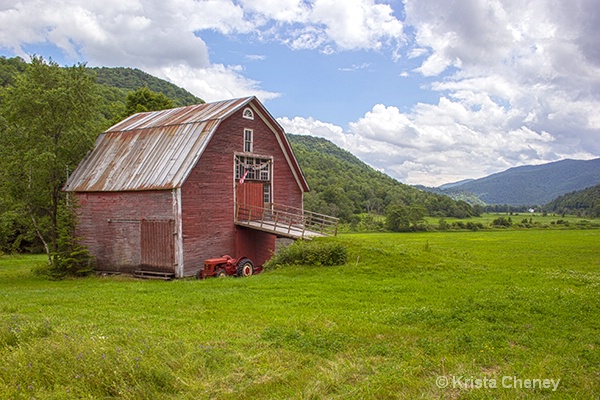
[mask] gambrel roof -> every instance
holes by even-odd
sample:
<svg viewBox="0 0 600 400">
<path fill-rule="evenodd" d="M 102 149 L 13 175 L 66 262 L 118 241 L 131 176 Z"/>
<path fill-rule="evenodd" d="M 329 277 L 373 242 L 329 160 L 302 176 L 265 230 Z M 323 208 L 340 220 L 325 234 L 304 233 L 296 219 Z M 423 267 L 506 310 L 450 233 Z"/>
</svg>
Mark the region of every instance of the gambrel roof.
<svg viewBox="0 0 600 400">
<path fill-rule="evenodd" d="M 283 129 L 258 100 L 253 96 L 242 98 L 152 112 L 139 113 L 131 116 L 113 126 L 99 136 L 93 150 L 80 164 L 67 181 L 63 190 L 77 192 L 121 191 L 161 190 L 181 187 L 201 156 L 222 121 L 239 110 L 248 107 L 270 127 L 283 152 L 300 188 L 304 191 L 309 191 L 308 185 L 297 162 Z"/>
</svg>

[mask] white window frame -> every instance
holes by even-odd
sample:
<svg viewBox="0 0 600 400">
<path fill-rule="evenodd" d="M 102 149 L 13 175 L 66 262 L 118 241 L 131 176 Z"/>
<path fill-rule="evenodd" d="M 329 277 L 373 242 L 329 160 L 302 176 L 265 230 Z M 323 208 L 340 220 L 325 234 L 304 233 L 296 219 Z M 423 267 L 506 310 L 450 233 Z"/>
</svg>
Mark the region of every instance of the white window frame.
<svg viewBox="0 0 600 400">
<path fill-rule="evenodd" d="M 251 129 L 244 129 L 244 133 L 243 137 L 244 141 L 244 152 L 248 152 L 249 153 L 253 152 L 253 130 Z"/>
<path fill-rule="evenodd" d="M 263 189 L 263 204 L 266 205 L 271 204 L 272 202 L 272 195 L 271 184 L 272 183 L 268 182 L 264 184 Z"/>
<path fill-rule="evenodd" d="M 245 180 L 265 182 L 271 182 L 273 158 L 271 157 L 259 157 L 248 156 L 240 154 L 235 154 L 235 179 L 239 181 L 245 174 Z M 252 168 L 245 169 L 247 168 L 244 166 L 256 166 L 256 169 Z M 246 169 L 248 172 L 246 175 Z"/>
</svg>

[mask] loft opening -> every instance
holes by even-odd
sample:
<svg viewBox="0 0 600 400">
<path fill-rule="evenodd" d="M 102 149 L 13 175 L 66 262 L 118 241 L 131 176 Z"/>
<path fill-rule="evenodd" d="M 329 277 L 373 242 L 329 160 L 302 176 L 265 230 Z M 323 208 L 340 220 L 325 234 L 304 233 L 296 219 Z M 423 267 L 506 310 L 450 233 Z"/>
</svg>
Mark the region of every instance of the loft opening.
<svg viewBox="0 0 600 400">
<path fill-rule="evenodd" d="M 273 159 L 267 158 L 236 155 L 235 160 L 236 167 L 235 180 L 246 180 L 266 182 L 270 182 L 271 178 L 272 160 Z"/>
</svg>

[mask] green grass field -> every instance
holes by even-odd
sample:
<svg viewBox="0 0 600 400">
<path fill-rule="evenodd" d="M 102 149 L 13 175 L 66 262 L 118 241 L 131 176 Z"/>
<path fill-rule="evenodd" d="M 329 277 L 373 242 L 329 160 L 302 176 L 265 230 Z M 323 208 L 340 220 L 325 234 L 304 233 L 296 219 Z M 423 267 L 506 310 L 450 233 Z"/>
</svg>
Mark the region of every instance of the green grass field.
<svg viewBox="0 0 600 400">
<path fill-rule="evenodd" d="M 332 239 L 346 243 L 351 251 L 347 265 L 336 267 L 294 266 L 281 268 L 246 279 L 229 278 L 204 280 L 142 281 L 124 277 L 94 277 L 51 282 L 30 272 L 32 267 L 45 261 L 43 256 L 0 257 L 0 398 L 45 399 L 86 398 L 171 399 L 416 399 L 525 399 L 534 398 L 583 399 L 600 398 L 600 230 L 500 230 L 496 231 L 401 234 L 351 234 Z"/>
<path fill-rule="evenodd" d="M 579 217 L 574 215 L 563 215 L 550 213 L 546 215 L 540 213 L 516 212 L 511 214 L 503 213 L 485 213 L 478 217 L 466 218 L 461 219 L 457 218 L 445 218 L 445 221 L 450 224 L 454 222 L 461 222 L 465 224 L 469 222 L 480 223 L 487 228 L 491 227 L 494 220 L 499 218 L 510 219 L 515 227 L 519 227 L 526 220 L 529 227 L 545 229 L 546 228 L 570 228 L 575 227 L 592 228 L 596 228 L 600 227 L 600 220 L 596 218 Z M 425 223 L 435 226 L 438 225 L 439 218 L 431 217 L 425 217 Z"/>
</svg>

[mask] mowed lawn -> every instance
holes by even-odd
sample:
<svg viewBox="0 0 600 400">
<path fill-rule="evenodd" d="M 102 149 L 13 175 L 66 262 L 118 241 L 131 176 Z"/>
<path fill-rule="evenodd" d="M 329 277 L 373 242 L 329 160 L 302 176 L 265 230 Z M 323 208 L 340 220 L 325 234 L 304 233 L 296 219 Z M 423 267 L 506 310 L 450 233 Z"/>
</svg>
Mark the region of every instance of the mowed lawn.
<svg viewBox="0 0 600 400">
<path fill-rule="evenodd" d="M 348 265 L 334 267 L 296 266 L 280 268 L 246 279 L 233 278 L 204 280 L 146 281 L 123 277 L 92 278 L 50 281 L 32 274 L 31 267 L 44 261 L 43 256 L 0 257 L 0 398 L 47 399 L 81 398 L 172 399 L 409 399 L 420 398 L 469 399 L 491 398 L 510 399 L 548 398 L 581 399 L 600 398 L 600 230 L 512 230 L 503 231 L 402 234 L 351 234 L 333 238 L 349 245 Z"/>
</svg>

